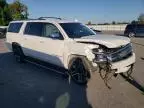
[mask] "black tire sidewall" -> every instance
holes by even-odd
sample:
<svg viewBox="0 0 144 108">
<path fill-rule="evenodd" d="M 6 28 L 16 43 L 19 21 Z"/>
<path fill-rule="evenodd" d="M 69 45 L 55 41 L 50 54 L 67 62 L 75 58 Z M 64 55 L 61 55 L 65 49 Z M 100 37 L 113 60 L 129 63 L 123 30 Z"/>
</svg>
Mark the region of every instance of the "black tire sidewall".
<svg viewBox="0 0 144 108">
<path fill-rule="evenodd" d="M 15 45 L 14 44 L 13 49 L 14 56 L 19 56 L 20 58 L 19 62 L 24 62 L 24 55 L 22 50 L 20 46 Z"/>
<path fill-rule="evenodd" d="M 71 70 L 71 67 L 76 60 L 81 59 L 81 60 L 86 71 L 85 70 L 86 74 L 90 74 L 88 70 L 88 68 L 87 64 L 86 64 L 84 59 L 77 57 L 74 58 L 72 58 L 69 63 L 68 70 L 69 73 L 74 82 L 76 82 L 78 84 L 82 85 L 86 85 L 88 81 L 89 78 L 87 76 L 87 80 L 83 81 L 85 82 L 81 82 L 77 81 L 72 75 L 71 72 L 70 68 Z"/>
</svg>

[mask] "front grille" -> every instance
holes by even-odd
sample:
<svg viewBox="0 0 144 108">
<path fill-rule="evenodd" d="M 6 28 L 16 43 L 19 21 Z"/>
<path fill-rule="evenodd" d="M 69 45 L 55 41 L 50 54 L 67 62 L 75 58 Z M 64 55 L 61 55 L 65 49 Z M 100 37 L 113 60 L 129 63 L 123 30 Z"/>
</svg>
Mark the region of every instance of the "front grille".
<svg viewBox="0 0 144 108">
<path fill-rule="evenodd" d="M 108 54 L 108 55 L 111 59 L 112 62 L 115 62 L 129 58 L 131 55 L 132 57 L 133 50 L 132 49 L 132 45 L 130 44 L 128 44 L 120 48 L 115 52 Z"/>
</svg>

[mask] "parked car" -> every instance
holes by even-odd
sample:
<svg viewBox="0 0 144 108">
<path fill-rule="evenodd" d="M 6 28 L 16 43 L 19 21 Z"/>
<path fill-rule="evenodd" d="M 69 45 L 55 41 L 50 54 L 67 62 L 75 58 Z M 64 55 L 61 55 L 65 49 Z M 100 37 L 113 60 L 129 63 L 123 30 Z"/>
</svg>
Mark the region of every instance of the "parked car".
<svg viewBox="0 0 144 108">
<path fill-rule="evenodd" d="M 124 32 L 125 37 L 126 36 L 131 37 L 139 36 L 137 37 L 144 37 L 144 24 L 131 24 L 127 25 L 127 26 Z"/>
<path fill-rule="evenodd" d="M 68 73 L 72 78 L 76 82 L 80 84 L 86 84 L 90 77 L 90 73 L 100 66 L 105 68 L 110 63 L 110 70 L 114 71 L 115 74 L 126 72 L 131 68 L 131 65 L 135 63 L 135 55 L 132 49 L 132 45 L 129 38 L 118 36 L 120 37 L 115 36 L 99 35 L 94 32 L 89 28 L 83 24 L 79 22 L 71 21 L 64 20 L 59 18 L 50 18 L 42 19 L 35 20 L 15 21 L 10 22 L 7 33 L 6 38 L 6 43 L 9 49 L 12 50 L 17 61 L 22 62 L 28 57 L 31 57 L 39 61 L 39 60 L 59 67 L 58 69 L 62 68 L 66 69 Z"/>
<path fill-rule="evenodd" d="M 5 37 L 6 31 L 7 31 L 7 27 L 5 26 L 1 27 L 0 28 L 0 37 Z"/>
</svg>

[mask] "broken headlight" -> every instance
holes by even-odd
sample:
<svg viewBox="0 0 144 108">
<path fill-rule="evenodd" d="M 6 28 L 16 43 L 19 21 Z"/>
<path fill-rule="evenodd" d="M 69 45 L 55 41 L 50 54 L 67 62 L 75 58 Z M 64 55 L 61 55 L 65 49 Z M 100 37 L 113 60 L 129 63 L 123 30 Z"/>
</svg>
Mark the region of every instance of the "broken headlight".
<svg viewBox="0 0 144 108">
<path fill-rule="evenodd" d="M 108 54 L 107 56 L 107 53 L 101 48 L 97 48 L 99 49 L 92 49 L 93 54 L 95 54 L 95 57 L 94 62 L 106 62 L 112 59 L 111 58 Z"/>
</svg>

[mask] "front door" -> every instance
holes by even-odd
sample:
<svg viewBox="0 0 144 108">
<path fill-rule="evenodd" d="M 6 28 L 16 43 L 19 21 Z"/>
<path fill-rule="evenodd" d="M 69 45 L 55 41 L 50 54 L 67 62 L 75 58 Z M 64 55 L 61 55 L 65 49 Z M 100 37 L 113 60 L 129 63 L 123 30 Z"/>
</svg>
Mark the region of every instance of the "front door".
<svg viewBox="0 0 144 108">
<path fill-rule="evenodd" d="M 39 41 L 39 45 L 40 49 L 38 50 L 41 52 L 40 56 L 41 54 L 41 59 L 45 61 L 47 61 L 53 64 L 64 67 L 63 61 L 64 43 L 64 39 L 59 30 L 54 24 L 48 23 L 44 23 L 43 28 L 43 34 Z"/>
</svg>

